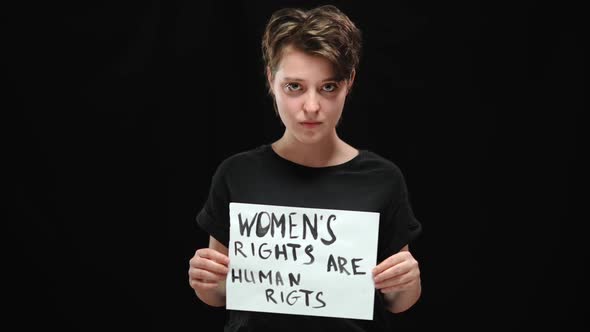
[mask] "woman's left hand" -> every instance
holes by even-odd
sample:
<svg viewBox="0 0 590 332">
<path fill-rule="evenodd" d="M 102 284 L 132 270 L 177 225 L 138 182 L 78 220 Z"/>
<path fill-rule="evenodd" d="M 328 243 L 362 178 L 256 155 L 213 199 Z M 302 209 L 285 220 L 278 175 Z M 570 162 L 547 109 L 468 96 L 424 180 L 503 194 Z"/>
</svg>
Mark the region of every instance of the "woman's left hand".
<svg viewBox="0 0 590 332">
<path fill-rule="evenodd" d="M 383 293 L 399 292 L 416 287 L 417 283 L 420 283 L 420 271 L 418 262 L 409 251 L 407 245 L 401 251 L 391 256 L 384 260 L 373 269 L 373 275 L 376 289 L 378 289 Z"/>
</svg>

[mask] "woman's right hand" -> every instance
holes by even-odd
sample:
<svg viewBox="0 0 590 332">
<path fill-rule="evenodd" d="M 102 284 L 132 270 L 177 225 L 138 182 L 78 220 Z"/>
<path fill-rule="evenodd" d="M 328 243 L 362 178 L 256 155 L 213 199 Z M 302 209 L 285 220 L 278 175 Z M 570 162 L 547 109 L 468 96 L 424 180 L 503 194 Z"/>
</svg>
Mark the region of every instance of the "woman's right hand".
<svg viewBox="0 0 590 332">
<path fill-rule="evenodd" d="M 200 296 L 215 290 L 225 295 L 225 282 L 228 271 L 229 260 L 228 256 L 212 248 L 203 248 L 197 250 L 195 254 L 191 259 L 189 263 L 189 281 L 190 285 L 197 293 Z"/>
</svg>

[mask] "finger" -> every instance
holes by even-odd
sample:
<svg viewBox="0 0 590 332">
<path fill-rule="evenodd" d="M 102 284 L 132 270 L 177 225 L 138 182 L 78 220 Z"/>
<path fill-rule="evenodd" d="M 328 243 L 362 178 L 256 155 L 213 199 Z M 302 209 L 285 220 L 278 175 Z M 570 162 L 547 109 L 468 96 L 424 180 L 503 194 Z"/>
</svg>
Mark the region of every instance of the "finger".
<svg viewBox="0 0 590 332">
<path fill-rule="evenodd" d="M 211 281 L 215 281 L 216 282 L 224 280 L 226 276 L 218 274 L 213 273 L 209 271 L 201 269 L 190 269 L 189 272 L 189 276 L 191 280 Z"/>
<path fill-rule="evenodd" d="M 191 263 L 191 267 L 202 269 L 213 272 L 214 273 L 221 274 L 225 276 L 228 272 L 229 271 L 227 266 L 219 263 L 215 261 L 207 259 L 204 259 L 200 258 L 202 259 L 197 259 L 192 262 Z"/>
<path fill-rule="evenodd" d="M 407 254 L 407 252 L 399 252 L 395 254 L 390 256 L 379 264 L 373 268 L 373 275 L 376 275 L 391 267 L 400 263 L 404 261 Z"/>
<path fill-rule="evenodd" d="M 199 280 L 191 280 L 190 282 L 190 286 L 194 289 L 208 290 L 216 288 L 219 284 L 217 283 L 210 282 Z"/>
<path fill-rule="evenodd" d="M 197 250 L 196 255 L 200 257 L 209 259 L 217 262 L 224 265 L 229 265 L 229 257 L 213 249 L 209 248 L 203 248 Z"/>
<path fill-rule="evenodd" d="M 385 294 L 387 293 L 398 292 L 404 290 L 413 286 L 414 282 L 413 280 L 412 280 L 405 283 L 399 284 L 384 288 L 380 289 L 380 293 L 381 292 Z"/>
<path fill-rule="evenodd" d="M 374 274 L 374 282 L 377 283 L 381 282 L 385 280 L 397 277 L 406 273 L 409 271 L 409 265 L 402 262 L 390 267 L 383 271 L 377 274 Z"/>
<path fill-rule="evenodd" d="M 375 288 L 380 289 L 391 287 L 401 284 L 408 283 L 406 282 L 411 281 L 411 276 L 407 275 L 409 274 L 405 274 L 396 277 L 384 280 L 380 282 L 376 282 L 375 284 Z"/>
</svg>

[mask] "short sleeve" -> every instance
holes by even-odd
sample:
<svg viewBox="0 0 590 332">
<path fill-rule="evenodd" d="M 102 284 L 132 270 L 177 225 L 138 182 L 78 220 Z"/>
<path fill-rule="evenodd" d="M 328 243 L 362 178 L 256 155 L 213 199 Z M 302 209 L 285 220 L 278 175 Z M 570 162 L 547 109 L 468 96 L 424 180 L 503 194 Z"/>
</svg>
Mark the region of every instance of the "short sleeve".
<svg viewBox="0 0 590 332">
<path fill-rule="evenodd" d="M 422 232 L 422 226 L 421 222 L 417 220 L 412 209 L 405 180 L 400 171 L 397 180 L 394 185 L 393 192 L 393 196 L 391 204 L 385 215 L 386 232 L 379 237 L 383 244 L 383 250 L 380 250 L 378 260 L 381 261 L 389 256 L 398 252 L 406 245 L 415 240 Z"/>
<path fill-rule="evenodd" d="M 229 244 L 229 207 L 230 195 L 226 180 L 227 166 L 225 162 L 218 166 L 212 178 L 208 196 L 206 201 L 196 217 L 197 225 L 214 238 L 227 247 Z"/>
</svg>

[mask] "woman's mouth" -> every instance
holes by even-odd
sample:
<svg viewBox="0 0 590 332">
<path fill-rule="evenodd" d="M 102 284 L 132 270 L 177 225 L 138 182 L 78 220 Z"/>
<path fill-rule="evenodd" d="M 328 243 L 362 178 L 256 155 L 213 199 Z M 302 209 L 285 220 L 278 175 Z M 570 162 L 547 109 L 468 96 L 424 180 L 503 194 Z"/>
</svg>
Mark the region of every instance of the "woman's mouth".
<svg viewBox="0 0 590 332">
<path fill-rule="evenodd" d="M 320 122 L 307 121 L 305 122 L 301 122 L 301 125 L 305 127 L 306 128 L 314 128 L 320 125 L 322 123 Z"/>
</svg>

